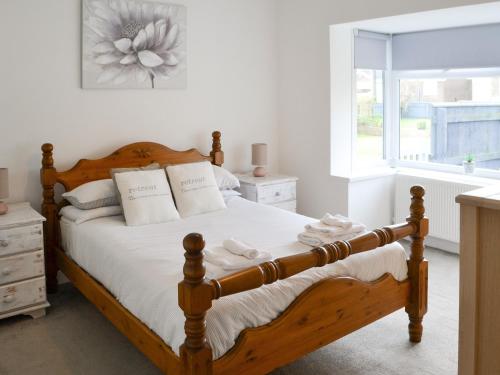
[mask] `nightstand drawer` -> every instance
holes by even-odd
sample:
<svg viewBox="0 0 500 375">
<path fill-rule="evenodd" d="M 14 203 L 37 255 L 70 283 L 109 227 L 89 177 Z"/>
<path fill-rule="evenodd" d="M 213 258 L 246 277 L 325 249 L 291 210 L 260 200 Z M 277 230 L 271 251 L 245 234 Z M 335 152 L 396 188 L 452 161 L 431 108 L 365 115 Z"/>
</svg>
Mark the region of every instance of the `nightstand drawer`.
<svg viewBox="0 0 500 375">
<path fill-rule="evenodd" d="M 272 204 L 272 206 L 285 210 L 293 212 L 296 212 L 296 201 L 294 200 L 292 201 L 288 201 Z"/>
<path fill-rule="evenodd" d="M 0 285 L 10 283 L 17 281 L 44 275 L 44 256 L 43 251 L 40 251 L 22 254 L 0 259 Z"/>
<path fill-rule="evenodd" d="M 0 230 L 0 256 L 9 255 L 29 251 L 43 249 L 43 228 L 42 224 L 37 224 L 35 225 L 18 227 L 16 228 Z"/>
<path fill-rule="evenodd" d="M 289 182 L 287 183 L 258 186 L 257 191 L 257 199 L 259 203 L 270 204 L 287 201 L 294 200 L 296 199 L 296 182 Z"/>
<path fill-rule="evenodd" d="M 46 302 L 45 277 L 38 278 L 0 287 L 0 313 L 3 313 L 21 308 Z"/>
</svg>

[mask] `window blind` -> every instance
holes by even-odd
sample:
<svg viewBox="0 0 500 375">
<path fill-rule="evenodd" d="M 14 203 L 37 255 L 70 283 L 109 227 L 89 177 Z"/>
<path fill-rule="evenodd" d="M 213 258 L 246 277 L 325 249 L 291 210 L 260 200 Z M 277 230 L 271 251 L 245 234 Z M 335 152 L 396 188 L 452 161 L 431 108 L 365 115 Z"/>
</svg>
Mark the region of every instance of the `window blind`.
<svg viewBox="0 0 500 375">
<path fill-rule="evenodd" d="M 356 69 L 362 69 L 385 70 L 387 65 L 387 43 L 390 35 L 360 30 L 355 30 L 354 43 L 354 65 Z"/>
<path fill-rule="evenodd" d="M 392 70 L 421 70 L 444 69 L 479 68 L 500 67 L 500 24 L 481 25 L 437 30 L 396 34 L 392 35 Z"/>
</svg>

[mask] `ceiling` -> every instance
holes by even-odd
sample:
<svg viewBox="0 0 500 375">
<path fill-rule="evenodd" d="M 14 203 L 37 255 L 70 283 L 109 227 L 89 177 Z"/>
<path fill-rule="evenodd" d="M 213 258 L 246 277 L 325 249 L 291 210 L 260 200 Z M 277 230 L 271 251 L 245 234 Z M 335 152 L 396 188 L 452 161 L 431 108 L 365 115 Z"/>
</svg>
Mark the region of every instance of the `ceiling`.
<svg viewBox="0 0 500 375">
<path fill-rule="evenodd" d="M 476 5 L 458 7 L 394 16 L 367 20 L 352 22 L 334 26 L 343 26 L 383 33 L 392 34 L 438 29 L 468 26 L 483 24 L 500 23 L 500 1 Z"/>
</svg>

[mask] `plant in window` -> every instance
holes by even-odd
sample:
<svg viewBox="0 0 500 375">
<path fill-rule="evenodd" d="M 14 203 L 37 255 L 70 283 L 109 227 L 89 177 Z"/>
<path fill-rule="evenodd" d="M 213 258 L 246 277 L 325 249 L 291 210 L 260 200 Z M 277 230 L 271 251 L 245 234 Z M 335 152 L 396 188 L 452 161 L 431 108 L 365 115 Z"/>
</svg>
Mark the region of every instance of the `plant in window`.
<svg viewBox="0 0 500 375">
<path fill-rule="evenodd" d="M 469 153 L 465 156 L 465 158 L 463 162 L 464 171 L 466 174 L 470 174 L 474 173 L 475 165 L 475 159 L 473 154 Z"/>
</svg>

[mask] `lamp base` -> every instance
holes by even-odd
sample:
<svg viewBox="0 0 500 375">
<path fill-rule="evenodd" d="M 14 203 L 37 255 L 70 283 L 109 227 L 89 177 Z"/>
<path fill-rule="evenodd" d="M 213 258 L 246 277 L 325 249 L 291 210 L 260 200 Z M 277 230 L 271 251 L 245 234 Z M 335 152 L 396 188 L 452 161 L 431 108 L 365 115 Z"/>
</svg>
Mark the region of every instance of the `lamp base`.
<svg viewBox="0 0 500 375">
<path fill-rule="evenodd" d="M 6 203 L 0 201 L 0 215 L 3 215 L 7 213 L 8 211 L 8 207 Z"/>
<path fill-rule="evenodd" d="M 253 174 L 254 177 L 265 177 L 267 173 L 265 167 L 259 166 L 254 169 Z"/>
</svg>

